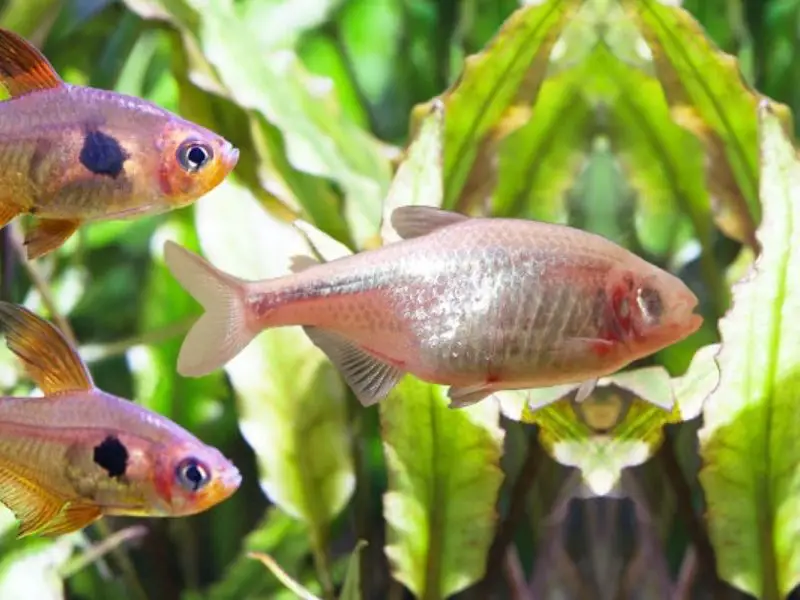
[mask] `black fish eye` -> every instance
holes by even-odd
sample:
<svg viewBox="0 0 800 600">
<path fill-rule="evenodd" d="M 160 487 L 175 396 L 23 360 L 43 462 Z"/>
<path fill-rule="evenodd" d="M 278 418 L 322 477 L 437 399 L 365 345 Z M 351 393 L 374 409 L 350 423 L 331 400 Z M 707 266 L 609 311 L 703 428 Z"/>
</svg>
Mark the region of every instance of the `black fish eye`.
<svg viewBox="0 0 800 600">
<path fill-rule="evenodd" d="M 637 295 L 637 302 L 645 318 L 652 321 L 658 321 L 663 313 L 663 302 L 661 296 L 658 291 L 653 288 L 645 286 L 639 289 Z"/>
<path fill-rule="evenodd" d="M 196 491 L 208 484 L 211 478 L 208 468 L 201 462 L 193 458 L 186 458 L 177 465 L 175 473 L 176 478 L 179 484 L 190 491 Z"/>
<path fill-rule="evenodd" d="M 178 160 L 182 168 L 191 173 L 197 172 L 210 161 L 213 156 L 213 151 L 209 145 L 193 141 L 184 143 L 178 148 L 177 155 Z"/>
</svg>

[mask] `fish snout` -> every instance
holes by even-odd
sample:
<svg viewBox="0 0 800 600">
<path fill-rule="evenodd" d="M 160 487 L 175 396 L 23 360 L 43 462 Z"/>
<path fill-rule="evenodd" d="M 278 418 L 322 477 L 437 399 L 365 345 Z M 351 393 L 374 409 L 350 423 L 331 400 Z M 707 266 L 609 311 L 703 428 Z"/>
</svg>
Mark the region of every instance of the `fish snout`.
<svg viewBox="0 0 800 600">
<path fill-rule="evenodd" d="M 238 162 L 240 151 L 232 143 L 226 143 L 226 145 L 223 149 L 222 154 L 222 161 L 225 169 L 228 173 L 234 169 Z"/>
</svg>

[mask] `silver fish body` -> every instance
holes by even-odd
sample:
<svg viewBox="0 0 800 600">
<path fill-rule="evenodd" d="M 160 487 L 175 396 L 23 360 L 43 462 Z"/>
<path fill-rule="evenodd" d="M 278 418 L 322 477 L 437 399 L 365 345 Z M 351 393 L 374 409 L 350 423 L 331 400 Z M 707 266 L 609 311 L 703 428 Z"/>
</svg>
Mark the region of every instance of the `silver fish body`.
<svg viewBox="0 0 800 600">
<path fill-rule="evenodd" d="M 244 311 L 253 329 L 301 324 L 356 388 L 364 385 L 379 392 L 381 376 L 395 382 L 400 373 L 411 373 L 422 379 L 467 391 L 538 387 L 585 380 L 607 374 L 697 329 L 699 317 L 691 313 L 698 300 L 680 280 L 604 238 L 565 226 L 511 219 L 477 219 L 424 207 L 407 207 L 393 220 L 404 241 L 323 264 L 314 265 L 286 277 L 243 285 Z M 384 368 L 367 368 L 365 354 Z M 361 373 L 360 385 L 353 373 Z"/>
</svg>

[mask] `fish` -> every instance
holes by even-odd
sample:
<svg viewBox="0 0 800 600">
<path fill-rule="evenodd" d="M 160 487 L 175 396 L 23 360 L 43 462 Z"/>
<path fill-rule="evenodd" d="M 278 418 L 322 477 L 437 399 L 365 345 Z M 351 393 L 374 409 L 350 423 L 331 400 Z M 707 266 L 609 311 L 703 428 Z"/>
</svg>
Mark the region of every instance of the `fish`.
<svg viewBox="0 0 800 600">
<path fill-rule="evenodd" d="M 44 396 L 0 398 L 0 502 L 11 510 L 20 522 L 17 537 L 36 535 L 51 537 L 78 531 L 106 515 L 137 517 L 182 517 L 202 512 L 229 498 L 240 486 L 241 474 L 231 461 L 172 421 L 129 400 L 106 393 L 95 386 L 88 368 L 59 329 L 22 306 L 0 301 L 0 327 L 10 351 L 20 359 L 27 374 L 41 390 Z"/>
<path fill-rule="evenodd" d="M 0 83 L 11 97 L 0 103 L 0 228 L 21 215 L 34 215 L 35 223 L 25 235 L 24 248 L 29 261 L 59 249 L 83 223 L 107 220 L 123 220 L 158 214 L 189 205 L 221 183 L 238 163 L 239 150 L 230 142 L 206 128 L 182 118 L 151 102 L 121 93 L 66 83 L 37 48 L 12 31 L 0 29 Z"/>
<path fill-rule="evenodd" d="M 595 387 L 597 380 L 690 335 L 702 325 L 703 317 L 695 313 L 698 297 L 677 277 L 599 235 L 563 225 L 519 219 L 475 217 L 427 206 L 402 206 L 391 212 L 391 223 L 401 240 L 324 263 L 309 257 L 294 257 L 287 275 L 255 283 L 222 272 L 200 256 L 171 241 L 164 243 L 165 264 L 175 279 L 205 310 L 184 338 L 177 361 L 178 374 L 197 378 L 230 362 L 263 329 L 299 325 L 314 344 L 329 358 L 364 407 L 385 398 L 404 375 L 410 374 L 428 383 L 447 385 L 451 408 L 467 407 L 501 390 L 545 388 L 578 383 L 575 400 L 582 402 Z"/>
</svg>

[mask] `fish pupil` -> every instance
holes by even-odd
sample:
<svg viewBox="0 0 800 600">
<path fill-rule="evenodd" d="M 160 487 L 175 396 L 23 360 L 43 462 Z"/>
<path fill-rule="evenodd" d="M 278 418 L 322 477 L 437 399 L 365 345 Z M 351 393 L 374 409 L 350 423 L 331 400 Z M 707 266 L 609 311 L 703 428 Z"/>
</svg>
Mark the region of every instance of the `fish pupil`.
<svg viewBox="0 0 800 600">
<path fill-rule="evenodd" d="M 212 155 L 211 149 L 205 145 L 197 142 L 189 142 L 182 145 L 178 150 L 178 160 L 182 167 L 187 171 L 192 173 L 198 171 L 208 162 Z"/>
<path fill-rule="evenodd" d="M 93 459 L 96 464 L 106 470 L 111 477 L 119 478 L 125 474 L 129 455 L 127 450 L 120 440 L 114 436 L 110 435 L 93 449 Z"/>
<path fill-rule="evenodd" d="M 178 467 L 177 472 L 177 476 L 180 483 L 192 491 L 196 491 L 208 482 L 208 471 L 204 466 L 194 459 L 189 458 L 182 462 Z"/>
</svg>

